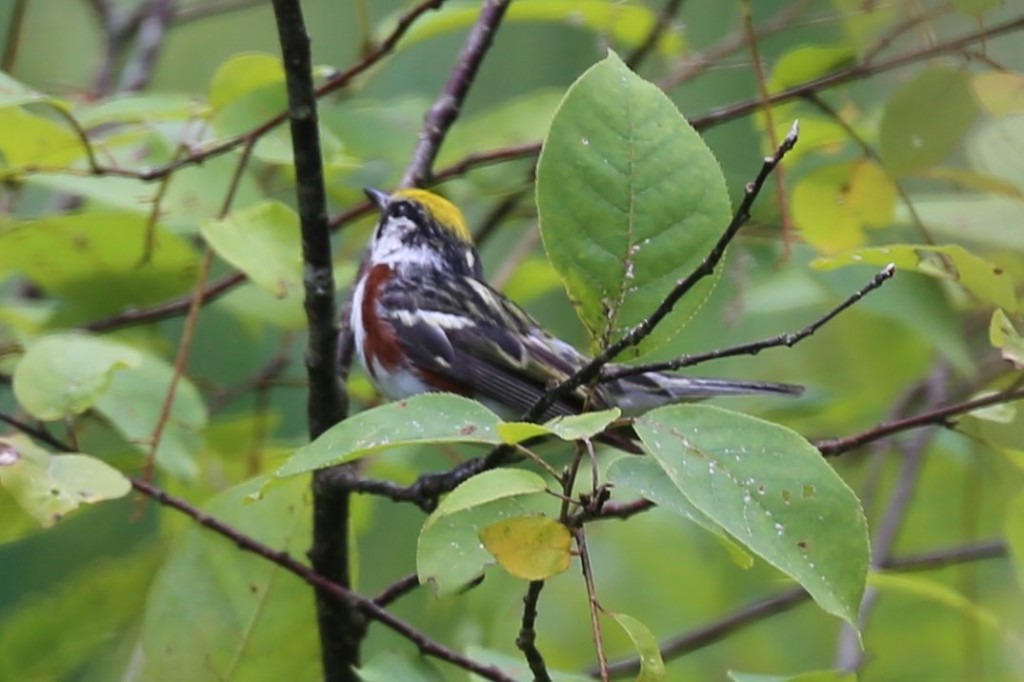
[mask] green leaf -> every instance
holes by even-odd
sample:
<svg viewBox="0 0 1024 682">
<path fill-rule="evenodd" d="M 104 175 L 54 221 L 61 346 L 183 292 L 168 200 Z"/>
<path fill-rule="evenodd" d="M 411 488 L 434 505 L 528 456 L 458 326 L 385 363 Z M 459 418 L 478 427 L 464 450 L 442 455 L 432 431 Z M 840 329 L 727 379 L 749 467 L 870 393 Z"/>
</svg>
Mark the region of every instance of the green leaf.
<svg viewBox="0 0 1024 682">
<path fill-rule="evenodd" d="M 608 2 L 604 0 L 516 0 L 507 11 L 503 22 L 557 22 L 588 29 L 631 48 L 640 45 L 650 34 L 657 20 L 657 14 L 649 7 Z M 420 41 L 443 34 L 468 28 L 476 21 L 480 13 L 480 4 L 472 2 L 447 2 L 441 10 L 426 15 L 416 22 L 399 43 L 399 49 L 404 49 Z M 670 27 L 658 41 L 657 48 L 665 56 L 678 55 L 683 51 L 684 43 L 681 34 Z M 382 37 L 391 31 L 396 19 L 392 18 L 382 24 L 387 30 L 378 30 L 378 36 Z"/>
<path fill-rule="evenodd" d="M 149 454 L 151 438 L 162 415 L 163 404 L 174 373 L 173 367 L 161 358 L 140 351 L 141 362 L 130 370 L 115 373 L 106 391 L 95 400 L 95 409 L 139 452 Z M 202 430 L 207 422 L 207 412 L 201 396 L 193 383 L 185 377 L 180 377 L 154 460 L 161 469 L 179 478 L 193 479 L 199 471 L 194 457 L 202 448 Z"/>
<path fill-rule="evenodd" d="M 985 121 L 973 130 L 967 141 L 967 154 L 972 168 L 988 175 L 1010 182 L 1024 192 L 1024 160 L 1013 154 L 1007 154 L 1006 149 L 1017 149 L 1024 144 L 1024 116 L 1010 115 L 1001 118 L 991 119 Z"/>
<path fill-rule="evenodd" d="M 974 622 L 1001 636 L 1018 651 L 1024 646 L 1024 641 L 995 613 L 939 582 L 918 576 L 875 572 L 868 576 L 868 585 L 885 592 L 896 592 L 933 602 L 947 607 L 960 613 Z"/>
<path fill-rule="evenodd" d="M 1024 493 L 1020 493 L 1011 499 L 1007 507 L 1004 524 L 1007 543 L 1009 548 L 1009 554 L 1012 559 L 1019 585 L 1024 589 Z"/>
<path fill-rule="evenodd" d="M 881 152 L 887 168 L 898 176 L 913 174 L 945 159 L 957 146 L 978 114 L 977 105 L 971 91 L 969 72 L 947 68 L 933 68 L 921 72 L 893 95 L 887 103 L 880 126 L 879 139 Z"/>
<path fill-rule="evenodd" d="M 501 520 L 529 514 L 536 511 L 539 506 L 550 499 L 548 495 L 535 493 L 502 498 L 488 503 L 470 507 L 460 512 L 441 516 L 431 515 L 424 524 L 417 540 L 416 559 L 417 573 L 421 583 L 432 583 L 438 595 L 451 594 L 481 575 L 484 567 L 493 563 L 493 556 L 480 544 L 479 533 L 484 527 Z"/>
<path fill-rule="evenodd" d="M 527 580 L 545 580 L 561 573 L 569 568 L 571 556 L 570 550 L 572 538 L 570 531 L 565 525 L 544 515 L 530 515 L 497 521 L 483 527 L 479 533 L 480 541 L 506 571 L 515 577 Z"/>
<path fill-rule="evenodd" d="M 36 115 L 16 107 L 0 108 L 0 177 L 5 176 L 4 168 L 41 167 L 55 168 L 63 167 L 84 156 L 85 152 L 80 138 L 65 125 L 40 115 Z"/>
<path fill-rule="evenodd" d="M 766 675 L 745 673 L 729 671 L 729 678 L 734 682 L 856 682 L 857 676 L 852 672 L 833 670 L 824 670 L 801 673 L 793 675 Z"/>
<path fill-rule="evenodd" d="M 198 259 L 194 249 L 185 239 L 169 233 L 160 227 L 150 227 L 145 216 L 112 211 L 90 212 L 75 214 L 58 214 L 35 220 L 23 221 L 0 221 L 0 269 L 8 268 L 22 273 L 49 293 L 73 303 L 96 316 L 118 312 L 127 307 L 146 306 L 182 294 L 194 284 Z M 152 236 L 154 247 L 147 255 L 147 234 Z"/>
<path fill-rule="evenodd" d="M 821 77 L 852 64 L 857 56 L 850 45 L 803 45 L 788 51 L 778 58 L 773 67 L 768 82 L 769 92 L 779 92 Z M 803 143 L 803 121 L 801 121 L 801 147 Z M 787 129 L 792 123 L 786 123 Z"/>
<path fill-rule="evenodd" d="M 138 617 L 145 605 L 145 594 L 156 565 L 156 549 L 151 543 L 148 549 L 119 554 L 76 566 L 65 578 L 34 594 L 30 598 L 7 605 L 0 630 L 0 676 L 6 680 L 90 680 L 88 673 L 94 672 L 98 661 L 109 653 L 112 643 L 127 633 L 134 638 Z M 88 623 L 87 627 L 76 628 L 75 636 L 57 636 L 72 623 Z"/>
<path fill-rule="evenodd" d="M 621 416 L 621 411 L 618 407 L 575 415 L 556 417 L 546 422 L 545 426 L 550 429 L 552 433 L 561 439 L 568 441 L 592 438 L 601 433 L 613 422 Z"/>
<path fill-rule="evenodd" d="M 234 543 L 191 523 L 154 581 L 144 619 L 141 640 L 150 680 L 190 680 L 194 681 L 314 679 L 321 675 L 314 605 L 309 586 L 267 559 L 240 550 Z M 276 550 L 300 557 L 309 549 L 311 512 L 307 479 L 294 479 L 274 488 L 258 502 L 245 504 L 250 492 L 262 483 L 258 479 L 221 493 L 203 506 L 203 511 Z"/>
<path fill-rule="evenodd" d="M 226 219 L 205 221 L 201 227 L 203 236 L 222 258 L 244 272 L 255 283 L 278 298 L 282 298 L 302 288 L 302 262 L 299 218 L 293 209 L 280 202 L 268 201 L 240 211 L 233 212 Z"/>
<path fill-rule="evenodd" d="M 988 247 L 1024 250 L 1024 230 L 1008 230 L 1005 226 L 1024 222 L 1024 202 L 1002 196 L 946 195 L 917 195 L 912 201 L 914 210 L 934 236 L 983 245 Z M 899 224 L 913 224 L 909 210 L 903 207 L 897 207 L 895 218 Z"/>
<path fill-rule="evenodd" d="M 884 265 L 890 263 L 896 264 L 897 270 L 909 270 L 956 283 L 985 303 L 990 303 L 1008 310 L 1016 310 L 1017 306 L 1012 277 L 1000 267 L 975 255 L 960 245 L 925 246 L 910 244 L 892 244 L 882 247 L 862 249 L 836 257 L 815 260 L 812 264 L 815 268 L 830 269 L 855 264 Z"/>
<path fill-rule="evenodd" d="M 10 107 L 39 102 L 47 101 L 49 97 L 16 80 L 6 73 L 0 70 L 0 107 Z"/>
<path fill-rule="evenodd" d="M 22 407 L 36 418 L 44 420 L 56 420 L 77 415 L 89 409 L 108 388 L 116 371 L 127 368 L 138 367 L 142 360 L 141 355 L 133 349 L 96 337 L 78 333 L 69 333 L 44 337 L 30 344 L 15 369 L 13 380 L 14 393 Z"/>
<path fill-rule="evenodd" d="M 474 660 L 494 666 L 517 681 L 529 682 L 535 679 L 527 664 L 521 655 L 512 656 L 505 653 L 489 650 L 475 645 L 471 645 L 466 648 L 465 654 Z M 580 673 L 568 673 L 552 669 L 549 665 L 548 670 L 552 682 L 593 682 L 593 677 Z"/>
<path fill-rule="evenodd" d="M 264 53 L 248 53 L 234 56 L 219 66 L 211 81 L 209 95 L 209 103 L 216 110 L 221 109 L 248 93 L 275 85 L 283 87 L 284 81 L 284 69 L 280 59 L 276 56 Z"/>
<path fill-rule="evenodd" d="M 727 535 L 718 525 L 691 503 L 675 484 L 667 478 L 658 463 L 652 458 L 625 456 L 618 459 L 610 465 L 607 474 L 608 480 L 619 489 L 630 492 L 654 503 L 660 508 L 670 511 L 694 523 L 714 535 L 720 542 L 729 554 L 731 559 L 741 568 L 748 569 L 753 566 L 753 557 Z"/>
<path fill-rule="evenodd" d="M 868 563 L 869 550 L 865 518 L 857 498 L 812 445 L 794 431 L 755 418 L 709 406 L 677 405 L 653 410 L 635 422 L 636 432 L 668 477 L 695 506 L 745 546 L 800 583 L 824 610 L 840 617 L 855 626 Z"/>
<path fill-rule="evenodd" d="M 391 682 L 399 680 L 406 682 L 445 682 L 445 677 L 426 656 L 417 656 L 410 654 L 402 654 L 392 651 L 383 651 L 378 653 L 364 665 L 356 669 L 359 679 L 363 682 Z"/>
<path fill-rule="evenodd" d="M 689 274 L 706 255 L 730 220 L 729 201 L 721 171 L 712 153 L 662 92 L 631 72 L 615 54 L 611 54 L 581 76 L 569 90 L 551 125 L 537 168 L 537 200 L 545 248 L 586 326 L 598 343 L 618 337 L 650 314 L 664 299 L 677 280 Z M 699 284 L 635 353 L 645 354 L 668 340 L 705 300 L 715 283 L 710 277 Z"/>
<path fill-rule="evenodd" d="M 997 309 L 992 314 L 989 330 L 990 341 L 994 347 L 1000 349 L 1002 357 L 1010 362 L 1018 369 L 1024 368 L 1024 340 L 1003 310 Z"/>
<path fill-rule="evenodd" d="M 626 614 L 605 611 L 606 615 L 612 618 L 627 634 L 634 644 L 640 663 L 640 670 L 635 682 L 656 682 L 666 679 L 666 671 L 664 662 L 661 655 L 659 643 L 650 630 L 644 623 Z"/>
<path fill-rule="evenodd" d="M 546 483 L 538 474 L 522 469 L 503 468 L 483 472 L 463 482 L 444 498 L 423 525 L 427 527 L 441 518 L 501 499 L 542 492 L 546 489 Z"/>
<path fill-rule="evenodd" d="M 129 481 L 118 471 L 101 460 L 82 454 L 75 453 L 52 455 L 23 436 L 0 437 L 0 483 L 26 511 L 45 527 L 50 527 L 79 506 L 122 497 L 132 490 Z"/>
<path fill-rule="evenodd" d="M 402 401 L 388 403 L 360 413 L 333 426 L 311 443 L 298 449 L 293 456 L 277 469 L 275 476 L 279 478 L 290 476 L 358 459 L 385 448 L 426 443 L 467 443 L 498 444 L 502 442 L 498 429 L 503 420 L 478 402 L 456 395 L 441 393 L 419 394 Z"/>
</svg>

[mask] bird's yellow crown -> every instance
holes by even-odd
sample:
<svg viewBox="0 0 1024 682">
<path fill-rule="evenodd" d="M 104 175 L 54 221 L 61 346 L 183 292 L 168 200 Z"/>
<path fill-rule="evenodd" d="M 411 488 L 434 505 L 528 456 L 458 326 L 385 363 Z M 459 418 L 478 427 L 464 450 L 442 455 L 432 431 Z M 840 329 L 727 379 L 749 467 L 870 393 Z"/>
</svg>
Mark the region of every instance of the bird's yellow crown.
<svg viewBox="0 0 1024 682">
<path fill-rule="evenodd" d="M 450 231 L 462 241 L 468 243 L 472 243 L 472 237 L 462 213 L 456 206 L 446 199 L 429 191 L 421 189 L 401 189 L 394 192 L 393 197 L 403 198 L 417 202 L 422 205 L 426 212 L 440 225 Z"/>
</svg>

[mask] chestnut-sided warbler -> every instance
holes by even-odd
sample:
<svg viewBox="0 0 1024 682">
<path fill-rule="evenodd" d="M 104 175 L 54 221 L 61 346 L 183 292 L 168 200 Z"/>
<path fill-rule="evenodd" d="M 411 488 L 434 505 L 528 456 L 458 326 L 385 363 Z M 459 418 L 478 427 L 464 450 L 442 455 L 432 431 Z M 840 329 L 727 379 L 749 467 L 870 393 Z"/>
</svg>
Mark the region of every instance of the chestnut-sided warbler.
<svg viewBox="0 0 1024 682">
<path fill-rule="evenodd" d="M 542 328 L 530 315 L 484 281 L 480 259 L 461 211 L 444 198 L 423 189 L 403 189 L 391 194 L 368 188 L 365 193 L 380 211 L 381 217 L 373 234 L 365 266 L 354 293 L 350 320 L 360 361 L 382 393 L 395 400 L 426 392 L 446 391 L 477 399 L 506 418 L 519 418 L 550 388 L 585 365 L 589 358 Z M 758 393 L 793 395 L 801 393 L 800 386 L 765 382 L 686 377 L 663 372 L 649 372 L 597 383 L 588 402 L 584 386 L 550 408 L 543 419 L 580 412 L 586 404 L 589 409 L 620 408 L 625 416 L 635 415 L 657 406 L 718 396 Z M 611 363 L 607 371 L 623 368 Z"/>
</svg>

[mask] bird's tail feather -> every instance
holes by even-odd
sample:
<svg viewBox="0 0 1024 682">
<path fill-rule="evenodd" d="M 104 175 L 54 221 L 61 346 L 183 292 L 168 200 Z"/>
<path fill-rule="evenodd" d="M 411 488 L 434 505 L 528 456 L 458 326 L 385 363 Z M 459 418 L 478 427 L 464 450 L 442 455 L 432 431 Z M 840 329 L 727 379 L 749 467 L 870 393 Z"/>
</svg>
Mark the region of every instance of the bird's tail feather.
<svg viewBox="0 0 1024 682">
<path fill-rule="evenodd" d="M 658 406 L 674 403 L 696 401 L 717 396 L 764 394 L 788 396 L 799 396 L 804 387 L 792 384 L 726 379 L 686 377 L 662 372 L 650 372 L 625 377 L 603 384 L 611 403 L 618 406 L 627 415 L 635 415 Z"/>
</svg>

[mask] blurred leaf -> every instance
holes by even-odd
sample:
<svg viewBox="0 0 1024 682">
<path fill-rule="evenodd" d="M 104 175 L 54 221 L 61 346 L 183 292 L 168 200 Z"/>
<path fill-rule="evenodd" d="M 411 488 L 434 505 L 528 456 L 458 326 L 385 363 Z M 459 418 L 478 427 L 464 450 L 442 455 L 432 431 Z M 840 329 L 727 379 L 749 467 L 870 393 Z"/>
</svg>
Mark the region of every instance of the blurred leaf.
<svg viewBox="0 0 1024 682">
<path fill-rule="evenodd" d="M 779 92 L 821 77 L 850 65 L 856 60 L 856 54 L 850 45 L 842 44 L 838 45 L 802 45 L 794 48 L 781 55 L 773 65 L 768 82 L 769 92 Z M 803 143 L 803 121 L 801 121 L 801 146 Z M 787 131 L 791 123 L 786 123 Z"/>
<path fill-rule="evenodd" d="M 818 250 L 829 253 L 842 252 L 861 245 L 864 241 L 864 229 L 885 226 L 892 222 L 897 193 L 895 185 L 884 169 L 870 161 L 862 160 L 821 167 L 801 178 L 793 191 L 791 207 L 794 219 L 805 239 Z"/>
<path fill-rule="evenodd" d="M 608 480 L 620 490 L 624 490 L 655 503 L 658 507 L 676 514 L 694 523 L 714 535 L 720 542 L 729 554 L 734 563 L 745 570 L 753 567 L 753 557 L 727 535 L 722 529 L 695 506 L 670 479 L 665 476 L 663 470 L 653 458 L 624 456 L 612 463 L 607 472 Z"/>
<path fill-rule="evenodd" d="M 518 0 L 507 9 L 504 22 L 556 22 L 585 28 L 628 47 L 639 46 L 650 33 L 658 17 L 651 8 L 639 5 L 626 5 L 605 0 Z M 476 20 L 480 12 L 480 5 L 470 2 L 448 2 L 438 11 L 425 15 L 412 26 L 399 45 L 399 49 L 407 48 L 420 41 L 443 34 L 469 28 Z M 657 45 L 659 52 L 667 56 L 680 54 L 684 47 L 682 36 L 674 30 L 667 30 Z M 383 24 L 387 30 L 377 30 L 378 37 L 390 31 L 396 19 L 392 18 Z"/>
<path fill-rule="evenodd" d="M 268 201 L 243 210 L 233 212 L 224 219 L 206 221 L 202 226 L 202 234 L 220 256 L 246 274 L 255 283 L 270 293 L 280 298 L 302 289 L 302 257 L 299 218 L 293 209 L 280 202 Z"/>
<path fill-rule="evenodd" d="M 263 557 L 240 551 L 234 543 L 191 523 L 152 584 L 142 629 L 142 645 L 146 658 L 148 679 L 194 681 L 316 679 L 321 673 L 316 621 L 309 585 Z M 309 548 L 311 512 L 307 479 L 297 479 L 280 484 L 256 503 L 244 503 L 262 481 L 255 480 L 223 492 L 203 506 L 203 511 L 275 550 L 299 556 Z"/>
<path fill-rule="evenodd" d="M 138 367 L 142 360 L 140 353 L 130 348 L 97 337 L 76 333 L 45 336 L 30 344 L 15 369 L 13 384 L 15 395 L 23 408 L 38 419 L 50 421 L 78 415 L 90 408 L 108 388 L 115 373 L 121 369 Z"/>
<path fill-rule="evenodd" d="M 437 165 L 443 166 L 454 162 L 467 155 L 479 152 L 484 149 L 493 149 L 538 140 L 545 135 L 563 95 L 562 91 L 540 90 L 506 102 L 502 102 L 478 115 L 460 121 L 446 140 Z"/>
<path fill-rule="evenodd" d="M 632 641 L 639 659 L 640 670 L 635 682 L 656 682 L 666 679 L 666 671 L 664 662 L 661 655 L 659 643 L 648 627 L 640 621 L 626 614 L 605 611 L 606 615 L 613 619 L 627 634 Z"/>
<path fill-rule="evenodd" d="M 102 559 L 89 565 L 77 566 L 67 579 L 55 584 L 3 614 L 3 626 L 0 630 L 0 679 L 29 681 L 78 680 L 101 658 L 116 637 L 130 630 L 144 604 L 145 593 L 155 565 L 156 553 L 149 549 Z M 75 628 L 74 636 L 64 636 L 69 628 Z"/>
<path fill-rule="evenodd" d="M 163 359 L 148 353 L 140 352 L 140 363 L 129 370 L 115 373 L 106 391 L 95 400 L 95 408 L 134 448 L 143 453 L 149 453 L 153 433 L 162 416 L 163 404 L 174 373 L 173 367 Z M 202 448 L 201 432 L 207 421 L 205 404 L 194 384 L 184 376 L 178 380 L 175 396 L 165 423 L 156 457 L 156 464 L 163 470 L 177 477 L 187 479 L 194 478 L 198 471 L 195 457 Z"/>
<path fill-rule="evenodd" d="M 1024 192 L 1010 181 L 984 173 L 961 169 L 942 167 L 931 167 L 919 173 L 923 177 L 950 182 L 958 188 L 962 188 L 979 192 L 997 194 L 1024 200 Z"/>
<path fill-rule="evenodd" d="M 966 150 L 972 168 L 983 173 L 1006 181 L 1014 185 L 1020 190 L 1024 190 L 1024 160 L 1015 155 L 1005 153 L 1009 149 L 1017 149 L 1024 145 L 1024 116 L 1018 115 L 986 120 L 973 130 L 967 141 Z"/>
<path fill-rule="evenodd" d="M 633 74 L 614 53 L 585 73 L 569 90 L 553 122 L 537 167 L 537 200 L 545 249 L 596 343 L 617 338 L 650 314 L 663 300 L 678 279 L 686 276 L 701 262 L 730 220 L 729 202 L 722 174 L 709 149 L 662 92 Z M 706 299 L 715 281 L 709 277 L 696 286 L 634 354 L 641 355 L 662 344 L 671 337 Z"/>
<path fill-rule="evenodd" d="M 507 654 L 482 648 L 482 647 L 471 645 L 466 648 L 466 655 L 475 660 L 494 666 L 517 681 L 530 682 L 535 679 L 526 662 L 521 655 L 512 656 Z M 594 677 L 581 673 L 570 673 L 554 670 L 548 665 L 548 671 L 552 682 L 593 682 Z"/>
<path fill-rule="evenodd" d="M 356 669 L 357 674 L 362 682 L 392 682 L 400 680 L 404 682 L 445 682 L 446 678 L 433 663 L 431 659 L 423 655 L 402 654 L 392 651 L 382 651 L 373 656 L 371 660 Z"/>
<path fill-rule="evenodd" d="M 1000 0 L 952 0 L 953 6 L 961 12 L 974 16 L 979 16 L 989 10 L 997 7 L 1001 4 Z"/>
<path fill-rule="evenodd" d="M 913 198 L 914 210 L 935 237 L 971 242 L 993 248 L 1004 248 L 1024 250 L 1024 230 L 1005 229 L 1007 225 L 1014 225 L 1024 221 L 1024 202 L 1012 198 L 968 195 L 918 195 Z M 898 206 L 895 217 L 898 223 L 911 224 L 912 220 L 907 209 Z"/>
<path fill-rule="evenodd" d="M 457 395 L 442 393 L 428 393 L 385 404 L 357 414 L 331 427 L 313 442 L 298 449 L 290 459 L 277 469 L 275 476 L 281 478 L 355 460 L 386 448 L 425 443 L 470 443 L 497 444 L 502 442 L 498 429 L 503 420 L 478 402 Z"/>
<path fill-rule="evenodd" d="M 1024 589 L 1024 493 L 1020 493 L 1013 498 L 1008 505 L 1004 522 L 1005 533 L 1010 554 L 1020 587 Z"/>
<path fill-rule="evenodd" d="M 158 122 L 175 120 L 182 121 L 206 117 L 209 113 L 207 104 L 189 95 L 177 93 L 157 93 L 127 94 L 121 93 L 110 98 L 91 103 L 76 112 L 77 121 L 85 127 L 94 127 L 110 123 L 121 125 L 132 122 L 143 124 L 148 126 Z"/>
<path fill-rule="evenodd" d="M 920 72 L 891 96 L 887 103 L 880 126 L 879 139 L 881 152 L 887 168 L 897 176 L 913 174 L 945 159 L 958 145 L 977 115 L 977 106 L 971 91 L 969 72 L 954 69 L 937 67 Z"/>
<path fill-rule="evenodd" d="M 284 77 L 284 69 L 279 56 L 262 53 L 248 53 L 233 56 L 219 67 L 212 77 L 209 93 L 209 103 L 215 109 L 221 109 L 249 92 L 273 85 L 280 86 L 283 95 Z"/>
<path fill-rule="evenodd" d="M 776 424 L 709 406 L 678 405 L 655 409 L 634 423 L 639 437 L 664 471 L 690 502 L 756 554 L 799 582 L 824 610 L 842 618 L 855 627 L 867 569 L 869 551 L 865 518 L 855 495 L 823 459 L 817 449 L 798 434 Z"/>
<path fill-rule="evenodd" d="M 83 504 L 90 504 L 126 496 L 131 489 L 129 481 L 118 471 L 101 460 L 86 455 L 73 453 L 52 455 L 23 436 L 0 437 L 0 483 L 24 509 L 45 527 L 50 527 Z"/>
<path fill-rule="evenodd" d="M 801 673 L 793 675 L 767 675 L 744 673 L 729 671 L 729 678 L 734 682 L 857 682 L 857 677 L 853 672 L 825 670 Z"/>
<path fill-rule="evenodd" d="M 1002 357 L 1010 362 L 1018 369 L 1024 368 L 1024 340 L 1003 310 L 997 309 L 992 314 L 989 330 L 990 341 L 994 347 L 1000 349 Z"/>
<path fill-rule="evenodd" d="M 425 528 L 439 519 L 449 515 L 504 498 L 543 492 L 546 488 L 546 483 L 539 475 L 523 469 L 501 468 L 483 472 L 463 482 L 444 498 L 424 523 Z"/>
<path fill-rule="evenodd" d="M 1000 619 L 997 614 L 955 591 L 946 585 L 924 577 L 912 575 L 874 572 L 868 576 L 868 584 L 883 592 L 895 592 L 937 603 L 956 611 L 972 621 L 1000 635 L 1019 651 L 1024 647 L 1024 641 Z"/>
<path fill-rule="evenodd" d="M 527 580 L 545 580 L 568 570 L 570 562 L 571 533 L 565 525 L 544 515 L 531 515 L 501 520 L 484 526 L 479 533 L 480 540 L 484 546 L 495 558 L 500 566 L 515 577 Z"/>
<path fill-rule="evenodd" d="M 1024 74 L 1011 72 L 994 71 L 976 74 L 972 80 L 973 90 L 981 105 L 993 116 L 1024 113 Z M 980 0 L 984 2 L 989 0 Z"/>
<path fill-rule="evenodd" d="M 473 506 L 459 512 L 442 516 L 431 515 L 424 524 L 417 539 L 416 560 L 417 573 L 421 584 L 432 583 L 438 595 L 451 594 L 481 575 L 484 567 L 493 563 L 493 557 L 480 542 L 479 533 L 485 527 L 500 520 L 522 516 L 534 512 L 536 507 L 550 499 L 546 494 L 536 494 L 501 498 L 489 503 Z"/>
<path fill-rule="evenodd" d="M 105 211 L 74 214 L 56 214 L 36 220 L 0 222 L 0 269 L 9 268 L 22 273 L 49 293 L 68 300 L 96 315 L 112 314 L 128 307 L 149 305 L 182 294 L 194 284 L 198 261 L 194 249 L 185 240 L 158 227 L 150 227 L 144 216 Z M 147 235 L 152 230 L 153 248 L 147 260 Z"/>
<path fill-rule="evenodd" d="M 0 71 L 0 107 L 10 107 L 46 101 L 50 97 L 33 89 L 29 86 L 13 78 L 7 73 Z"/>
<path fill-rule="evenodd" d="M 17 107 L 0 108 L 0 177 L 5 176 L 4 168 L 41 167 L 63 167 L 84 156 L 85 152 L 82 142 L 76 133 L 63 124 L 40 115 L 33 114 Z"/>
<path fill-rule="evenodd" d="M 13 542 L 39 531 L 40 526 L 14 499 L 10 494 L 0 494 L 0 550 L 4 544 Z"/>
<path fill-rule="evenodd" d="M 898 270 L 910 270 L 958 284 L 983 302 L 993 304 L 1008 310 L 1016 310 L 1017 306 L 1013 283 L 1008 273 L 1001 268 L 975 255 L 960 245 L 925 246 L 906 244 L 892 244 L 887 246 L 857 250 L 843 255 L 814 261 L 814 267 L 829 269 L 860 263 L 879 265 L 894 263 Z"/>
</svg>

